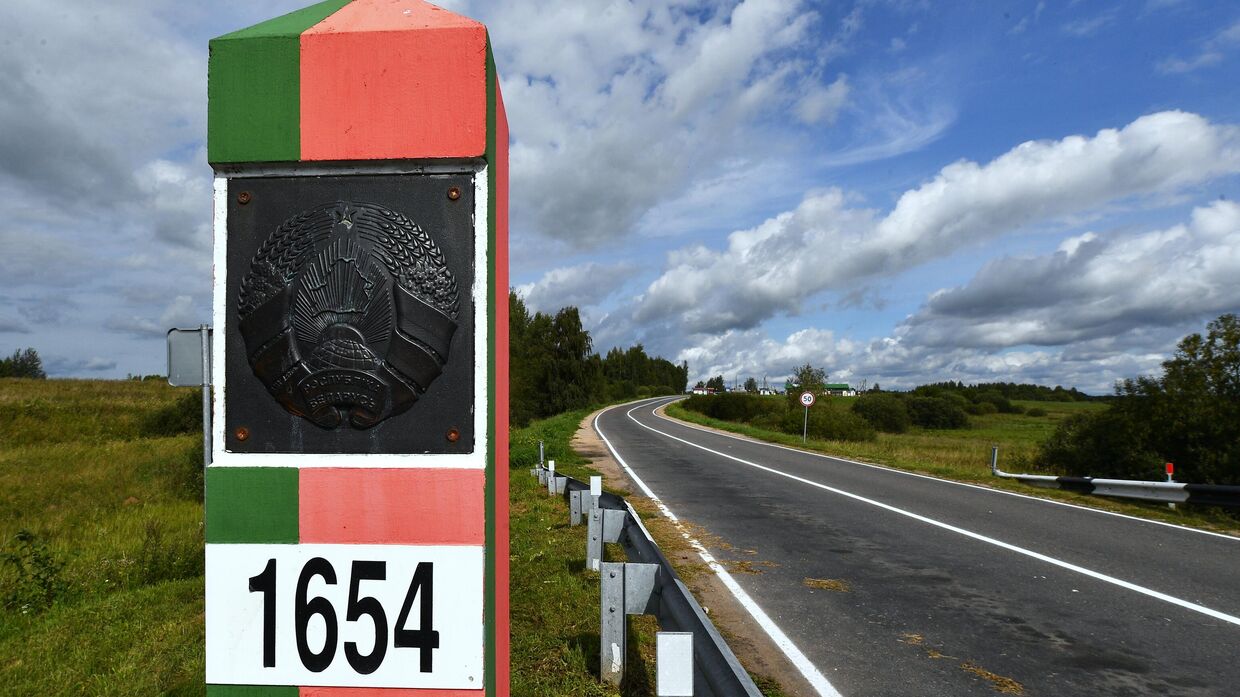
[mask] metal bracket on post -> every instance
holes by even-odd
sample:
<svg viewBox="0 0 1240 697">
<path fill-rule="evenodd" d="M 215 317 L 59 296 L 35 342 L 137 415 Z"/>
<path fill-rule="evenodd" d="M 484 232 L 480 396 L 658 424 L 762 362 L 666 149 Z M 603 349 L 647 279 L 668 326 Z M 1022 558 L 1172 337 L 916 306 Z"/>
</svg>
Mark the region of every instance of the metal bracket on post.
<svg viewBox="0 0 1240 697">
<path fill-rule="evenodd" d="M 537 472 L 539 483 L 541 485 L 546 485 L 547 477 L 547 470 L 539 468 Z"/>
<path fill-rule="evenodd" d="M 694 693 L 693 682 L 693 632 L 656 632 L 656 697 L 692 697 Z"/>
<path fill-rule="evenodd" d="M 583 513 L 582 508 L 583 490 L 574 490 L 569 493 L 570 515 L 570 526 L 580 526 Z"/>
<path fill-rule="evenodd" d="M 561 495 L 566 492 L 568 477 L 556 476 L 554 479 L 554 494 Z"/>
<path fill-rule="evenodd" d="M 606 562 L 601 564 L 600 603 L 600 680 L 608 684 L 619 685 L 623 678 L 625 670 L 627 615 L 651 614 L 657 612 L 658 598 L 654 592 L 659 568 L 657 564 L 623 563 Z"/>
<path fill-rule="evenodd" d="M 555 475 L 556 466 L 554 460 L 548 461 L 547 477 L 545 482 L 548 488 L 548 494 L 553 496 L 556 492 L 556 473 Z"/>
<path fill-rule="evenodd" d="M 615 509 L 602 509 L 603 517 L 603 533 L 602 538 L 604 542 L 612 543 L 618 542 L 624 525 L 625 519 L 628 511 Z"/>
</svg>

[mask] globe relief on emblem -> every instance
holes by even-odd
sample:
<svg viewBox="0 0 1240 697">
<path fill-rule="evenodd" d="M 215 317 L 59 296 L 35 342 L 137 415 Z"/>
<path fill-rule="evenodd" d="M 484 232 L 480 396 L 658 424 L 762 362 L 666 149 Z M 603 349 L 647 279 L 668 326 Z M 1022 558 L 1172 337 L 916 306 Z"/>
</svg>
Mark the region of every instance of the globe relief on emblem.
<svg viewBox="0 0 1240 697">
<path fill-rule="evenodd" d="M 259 248 L 241 285 L 239 300 L 239 326 L 254 374 L 289 413 L 304 417 L 325 430 L 346 425 L 363 430 L 410 408 L 444 369 L 459 313 L 459 291 L 442 253 L 426 233 L 404 215 L 373 203 L 339 202 L 323 205 L 293 216 L 280 225 Z"/>
</svg>

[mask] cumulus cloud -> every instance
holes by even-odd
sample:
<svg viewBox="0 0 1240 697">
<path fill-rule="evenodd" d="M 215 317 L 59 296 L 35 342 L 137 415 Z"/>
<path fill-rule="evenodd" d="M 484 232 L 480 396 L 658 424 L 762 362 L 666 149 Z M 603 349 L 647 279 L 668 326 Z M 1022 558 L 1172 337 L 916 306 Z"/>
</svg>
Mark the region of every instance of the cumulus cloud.
<svg viewBox="0 0 1240 697">
<path fill-rule="evenodd" d="M 1212 124 L 1196 114 L 1173 111 L 1143 116 L 1121 129 L 1104 129 L 1092 137 L 1072 136 L 1056 141 L 1025 142 L 985 165 L 963 160 L 944 167 L 934 179 L 903 194 L 888 215 L 859 206 L 838 188 L 809 194 L 797 208 L 774 217 L 753 228 L 732 233 L 724 249 L 695 246 L 670 254 L 666 271 L 650 285 L 634 315 L 638 323 L 649 324 L 675 320 L 691 333 L 750 328 L 780 313 L 795 314 L 806 299 L 824 290 L 844 288 L 860 280 L 899 272 L 1033 223 L 1078 213 L 1133 196 L 1169 192 L 1240 170 L 1240 127 Z"/>
<path fill-rule="evenodd" d="M 537 281 L 517 286 L 516 290 L 530 309 L 550 313 L 570 305 L 583 308 L 595 305 L 614 293 L 618 288 L 634 271 L 634 265 L 623 263 L 609 265 L 590 262 L 576 266 L 557 268 L 549 271 Z"/>
<path fill-rule="evenodd" d="M 1145 327 L 1179 326 L 1187 321 L 1199 323 L 1226 312 L 1240 309 L 1240 205 L 1225 200 L 1195 209 L 1188 223 L 1142 234 L 1102 236 L 1092 233 L 1066 240 L 1054 254 L 1037 257 L 1003 258 L 989 263 L 965 286 L 936 292 L 921 309 L 906 321 L 904 339 L 924 346 L 994 348 L 1028 345 L 1056 346 L 1117 336 Z"/>
<path fill-rule="evenodd" d="M 879 382 L 887 387 L 905 388 L 933 380 L 976 382 L 1011 381 L 1074 386 L 1095 393 L 1108 393 L 1116 380 L 1155 372 L 1179 339 L 1222 313 L 1240 311 L 1240 203 L 1217 201 L 1193 210 L 1188 221 L 1168 228 L 1137 233 L 1086 234 L 1067 238 L 1053 254 L 1004 258 L 988 263 L 965 285 L 935 292 L 889 336 L 861 341 L 821 329 L 806 329 L 776 341 L 761 329 L 733 330 L 699 338 L 677 355 L 703 375 L 769 375 L 781 379 L 805 361 L 825 368 L 839 380 Z"/>
<path fill-rule="evenodd" d="M 45 371 L 52 377 L 60 377 L 102 373 L 117 369 L 117 361 L 97 356 L 82 358 L 72 358 L 56 355 L 51 355 L 44 358 Z"/>
<path fill-rule="evenodd" d="M 187 295 L 178 295 L 171 300 L 156 317 L 136 314 L 113 314 L 104 323 L 104 327 L 111 331 L 131 334 L 140 337 L 164 337 L 170 328 L 197 326 L 201 320 L 192 297 Z"/>
<path fill-rule="evenodd" d="M 856 18 L 827 42 L 811 41 L 810 30 L 824 31 L 816 13 L 797 0 L 742 1 L 729 8 L 689 8 L 648 0 L 608 5 L 603 10 L 567 0 L 541 4 L 538 13 L 507 3 L 482 10 L 491 26 L 521 26 L 520 33 L 496 34 L 496 48 L 514 141 L 511 152 L 513 199 L 513 220 L 527 220 L 528 230 L 577 249 L 597 248 L 628 236 L 649 209 L 676 199 L 725 162 L 739 160 L 752 163 L 770 156 L 775 144 L 788 138 L 786 130 L 766 126 L 768 118 L 788 112 L 811 124 L 829 124 L 848 99 L 849 81 L 822 75 L 824 60 L 847 46 Z"/>
</svg>

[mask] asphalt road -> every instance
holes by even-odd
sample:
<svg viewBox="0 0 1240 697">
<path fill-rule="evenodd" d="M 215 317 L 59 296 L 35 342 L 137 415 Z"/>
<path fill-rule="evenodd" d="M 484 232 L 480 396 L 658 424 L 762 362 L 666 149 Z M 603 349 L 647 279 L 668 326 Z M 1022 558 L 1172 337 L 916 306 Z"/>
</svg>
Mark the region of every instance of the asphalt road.
<svg viewBox="0 0 1240 697">
<path fill-rule="evenodd" d="M 620 458 L 674 514 L 709 532 L 700 539 L 732 572 L 735 579 L 842 695 L 994 695 L 1018 682 L 1025 695 L 1240 695 L 1240 539 L 1211 534 L 909 474 L 740 439 L 672 421 L 652 413 L 663 399 L 606 410 L 595 423 Z M 805 579 L 841 580 L 846 592 L 810 588 Z"/>
</svg>

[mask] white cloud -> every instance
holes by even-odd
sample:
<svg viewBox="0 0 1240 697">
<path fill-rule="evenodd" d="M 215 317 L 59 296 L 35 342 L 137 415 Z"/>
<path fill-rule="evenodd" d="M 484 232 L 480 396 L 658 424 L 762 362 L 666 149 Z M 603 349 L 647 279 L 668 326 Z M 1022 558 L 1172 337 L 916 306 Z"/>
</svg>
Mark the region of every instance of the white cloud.
<svg viewBox="0 0 1240 697">
<path fill-rule="evenodd" d="M 557 268 L 547 272 L 538 281 L 517 286 L 516 290 L 531 310 L 552 314 L 563 307 L 571 305 L 581 309 L 595 305 L 614 293 L 633 272 L 634 268 L 631 264 L 624 263 L 609 265 L 590 262 L 576 266 Z"/>
<path fill-rule="evenodd" d="M 946 166 L 934 179 L 902 195 L 893 210 L 883 218 L 874 210 L 854 206 L 844 193 L 835 189 L 808 194 L 797 208 L 774 217 L 753 228 L 732 233 L 725 248 L 716 250 L 697 245 L 670 254 L 666 271 L 650 285 L 634 317 L 643 325 L 672 320 L 691 333 L 750 328 L 780 313 L 796 314 L 804 300 L 826 289 L 841 289 L 861 279 L 896 273 L 1033 223 L 1079 213 L 1127 197 L 1172 191 L 1240 170 L 1240 128 L 1212 124 L 1197 115 L 1181 112 L 1163 112 L 1139 118 L 1122 129 L 1104 129 L 1092 137 L 1072 136 L 1056 141 L 1025 142 L 985 165 L 965 160 Z"/>
<path fill-rule="evenodd" d="M 815 125 L 821 123 L 831 124 L 835 121 L 840 111 L 847 104 L 850 90 L 846 75 L 842 75 L 829 85 L 811 85 L 797 104 L 794 111 L 799 120 L 808 125 Z"/>
<path fill-rule="evenodd" d="M 1181 326 L 1186 322 L 1202 323 L 1224 312 L 1240 310 L 1240 206 L 1226 200 L 1193 210 L 1190 223 L 1136 235 L 1086 235 L 1066 240 L 1054 254 L 1038 257 L 1003 258 L 989 263 L 965 286 L 936 292 L 919 311 L 906 321 L 904 339 L 922 346 L 1000 348 L 1030 344 L 1054 346 L 1118 336 L 1145 327 Z"/>
<path fill-rule="evenodd" d="M 1204 68 L 1216 65 L 1223 61 L 1227 53 L 1240 44 L 1240 20 L 1216 33 L 1202 44 L 1198 53 L 1194 56 L 1186 59 L 1175 56 L 1171 56 L 1157 63 L 1157 69 L 1164 74 L 1174 74 L 1191 72 Z"/>
<path fill-rule="evenodd" d="M 177 295 L 165 306 L 160 314 L 155 317 L 139 314 L 114 314 L 105 321 L 104 327 L 111 331 L 131 334 L 140 337 L 164 337 L 170 328 L 198 326 L 202 319 L 192 297 L 187 295 Z"/>
<path fill-rule="evenodd" d="M 1085 38 L 1093 35 L 1103 28 L 1115 21 L 1119 15 L 1118 9 L 1112 9 L 1095 16 L 1080 19 L 1065 23 L 1061 27 L 1062 32 L 1070 36 L 1078 38 Z"/>
</svg>

